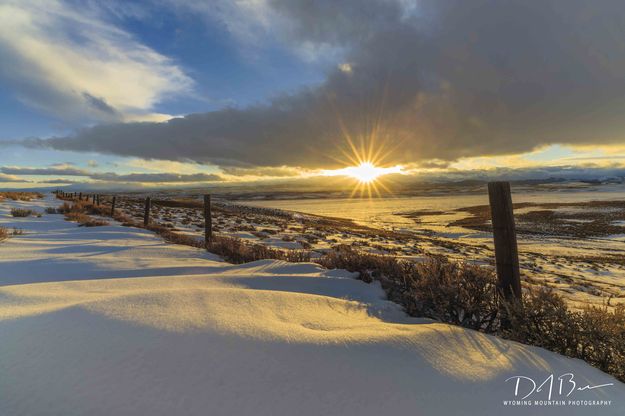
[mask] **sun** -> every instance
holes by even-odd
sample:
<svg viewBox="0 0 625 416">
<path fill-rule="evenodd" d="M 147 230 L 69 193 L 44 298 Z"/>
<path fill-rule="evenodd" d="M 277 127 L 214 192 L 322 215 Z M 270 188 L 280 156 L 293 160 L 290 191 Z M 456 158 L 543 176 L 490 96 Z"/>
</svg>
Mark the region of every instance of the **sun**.
<svg viewBox="0 0 625 416">
<path fill-rule="evenodd" d="M 372 182 L 381 176 L 391 173 L 397 173 L 400 171 L 399 167 L 385 168 L 375 166 L 372 162 L 365 161 L 356 166 L 340 169 L 335 173 L 357 179 L 359 182 L 367 184 Z"/>
</svg>

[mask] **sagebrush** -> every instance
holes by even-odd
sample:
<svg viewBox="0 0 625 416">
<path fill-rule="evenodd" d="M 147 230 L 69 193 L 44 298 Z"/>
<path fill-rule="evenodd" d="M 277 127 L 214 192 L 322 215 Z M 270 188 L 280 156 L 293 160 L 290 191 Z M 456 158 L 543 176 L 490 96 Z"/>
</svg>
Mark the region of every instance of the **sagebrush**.
<svg viewBox="0 0 625 416">
<path fill-rule="evenodd" d="M 0 201 L 4 199 L 10 199 L 16 201 L 30 201 L 33 199 L 39 199 L 43 198 L 43 194 L 36 192 L 20 192 L 12 191 L 10 192 L 0 192 Z"/>
<path fill-rule="evenodd" d="M 33 210 L 20 208 L 12 208 L 10 212 L 13 217 L 27 217 L 32 215 L 36 213 Z"/>
<path fill-rule="evenodd" d="M 499 294 L 496 276 L 492 270 L 474 265 L 450 262 L 440 257 L 432 257 L 421 263 L 403 261 L 393 257 L 359 253 L 348 246 L 343 246 L 321 258 L 320 263 L 328 268 L 343 268 L 356 273 L 367 280 L 375 279 L 380 281 L 390 300 L 402 305 L 409 315 L 427 317 L 540 347 L 571 357 L 581 359 L 625 382 L 625 304 L 614 308 L 589 306 L 580 311 L 569 308 L 562 297 L 548 287 L 525 288 L 522 302 L 504 302 Z"/>
</svg>

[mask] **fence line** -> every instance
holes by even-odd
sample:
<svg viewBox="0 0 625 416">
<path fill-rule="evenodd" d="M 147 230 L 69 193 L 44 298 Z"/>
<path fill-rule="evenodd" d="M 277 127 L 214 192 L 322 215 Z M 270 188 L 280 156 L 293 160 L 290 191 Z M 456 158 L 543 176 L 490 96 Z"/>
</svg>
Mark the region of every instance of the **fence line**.
<svg viewBox="0 0 625 416">
<path fill-rule="evenodd" d="M 492 222 L 496 269 L 500 293 L 506 300 L 521 299 L 520 269 L 519 265 L 518 250 L 510 186 L 509 182 L 488 182 L 488 191 Z M 207 193 L 203 198 L 204 230 L 204 247 L 209 248 L 213 242 L 212 227 L 211 196 Z M 143 226 L 147 227 L 150 223 L 152 200 L 148 195 L 144 202 Z M 54 192 L 58 198 L 82 200 L 82 192 L 77 195 L 58 190 Z M 100 205 L 102 196 L 95 193 L 91 195 L 85 194 L 86 202 L 91 198 L 94 205 Z M 112 196 L 110 216 L 114 218 L 117 201 L 116 196 Z"/>
</svg>

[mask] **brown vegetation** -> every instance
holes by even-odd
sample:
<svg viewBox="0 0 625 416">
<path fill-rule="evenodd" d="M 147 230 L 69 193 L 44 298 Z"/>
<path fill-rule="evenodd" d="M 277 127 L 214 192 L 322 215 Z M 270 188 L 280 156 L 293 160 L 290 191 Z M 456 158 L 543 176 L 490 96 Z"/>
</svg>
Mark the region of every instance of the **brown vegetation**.
<svg viewBox="0 0 625 416">
<path fill-rule="evenodd" d="M 593 201 L 589 202 L 555 203 L 520 203 L 514 204 L 514 209 L 536 208 L 535 210 L 515 215 L 517 232 L 521 234 L 536 235 L 556 235 L 580 238 L 597 237 L 623 233 L 625 228 L 614 223 L 618 221 L 625 221 L 625 201 Z M 491 232 L 490 217 L 490 207 L 486 205 L 462 208 L 457 210 L 471 214 L 470 216 L 451 222 L 450 225 Z"/>
<path fill-rule="evenodd" d="M 238 238 L 217 236 L 207 250 L 222 257 L 227 261 L 234 263 L 243 263 L 263 259 L 271 259 L 282 260 L 292 262 L 305 262 L 310 261 L 310 253 L 304 250 L 284 250 L 273 248 L 260 244 L 252 244 L 246 243 Z"/>
<path fill-rule="evenodd" d="M 391 300 L 403 306 L 409 315 L 422 316 L 500 336 L 530 345 L 539 346 L 570 357 L 581 359 L 625 382 L 625 305 L 620 305 L 613 309 L 606 307 L 588 307 L 580 311 L 570 309 L 563 298 L 547 288 L 527 288 L 524 292 L 522 303 L 504 303 L 498 293 L 496 277 L 490 269 L 465 264 L 451 263 L 441 258 L 432 258 L 422 263 L 415 263 L 398 260 L 392 257 L 363 254 L 346 246 L 321 258 L 319 263 L 329 268 L 342 268 L 359 273 L 364 281 L 379 280 Z"/>
<path fill-rule="evenodd" d="M 81 226 L 91 227 L 98 226 L 102 226 L 109 225 L 109 223 L 102 219 L 94 218 L 88 215 L 78 212 L 70 212 L 65 214 L 65 218 L 70 221 L 77 222 Z"/>
<path fill-rule="evenodd" d="M 254 244 L 246 243 L 241 239 L 233 237 L 217 236 L 213 236 L 212 244 L 206 249 L 210 252 L 220 256 L 230 263 L 239 264 L 264 259 L 273 259 L 294 262 L 301 262 L 310 261 L 310 254 L 303 250 L 283 250 L 271 248 L 260 244 Z M 177 233 L 166 226 L 150 224 L 146 227 L 137 222 L 127 223 L 123 225 L 145 228 L 156 233 L 164 238 L 168 242 L 196 247 L 199 248 L 204 248 L 204 240 L 195 237 Z"/>
<path fill-rule="evenodd" d="M 22 229 L 15 228 L 14 227 L 12 231 L 10 231 L 5 227 L 0 226 L 0 241 L 2 241 L 6 239 L 10 236 L 23 235 L 24 233 Z"/>
<path fill-rule="evenodd" d="M 11 211 L 11 215 L 14 217 L 27 217 L 32 215 L 36 213 L 32 210 L 28 209 L 16 208 L 12 208 Z"/>
<path fill-rule="evenodd" d="M 4 199 L 10 199 L 16 201 L 29 201 L 33 199 L 39 199 L 43 198 L 43 194 L 36 192 L 0 192 L 0 202 Z"/>
<path fill-rule="evenodd" d="M 93 215 L 103 216 L 105 212 L 104 207 L 97 206 L 87 201 L 76 201 L 72 203 L 64 202 L 60 207 L 56 208 L 56 213 L 65 214 L 66 220 L 77 222 L 81 226 L 92 227 L 109 225 L 109 223 L 102 219 L 90 217 Z"/>
</svg>

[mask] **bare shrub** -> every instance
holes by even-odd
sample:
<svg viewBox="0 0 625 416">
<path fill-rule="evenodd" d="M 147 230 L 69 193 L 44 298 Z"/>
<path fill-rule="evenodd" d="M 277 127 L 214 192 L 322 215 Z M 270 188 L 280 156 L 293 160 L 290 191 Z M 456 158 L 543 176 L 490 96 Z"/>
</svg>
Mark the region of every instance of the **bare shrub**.
<svg viewBox="0 0 625 416">
<path fill-rule="evenodd" d="M 166 226 L 152 223 L 146 226 L 141 223 L 127 219 L 122 225 L 148 229 L 163 237 L 165 241 L 199 248 L 205 248 L 210 252 L 218 255 L 222 257 L 227 261 L 235 264 L 239 264 L 264 259 L 271 259 L 282 260 L 292 262 L 305 262 L 310 261 L 310 255 L 307 251 L 301 250 L 285 250 L 277 249 L 258 244 L 253 244 L 247 243 L 237 237 L 213 236 L 212 242 L 209 247 L 205 247 L 203 239 L 197 237 L 176 233 Z"/>
<path fill-rule="evenodd" d="M 14 217 L 27 217 L 32 215 L 35 214 L 33 210 L 20 208 L 12 208 L 11 211 L 11 215 Z"/>
<path fill-rule="evenodd" d="M 5 227 L 0 226 L 0 241 L 7 239 L 11 236 L 23 235 L 24 233 L 22 229 L 16 228 L 14 227 L 12 231 L 10 231 Z"/>
<path fill-rule="evenodd" d="M 366 281 L 379 280 L 386 291 L 390 299 L 404 306 L 407 313 L 413 316 L 424 316 L 474 329 L 489 331 L 496 325 L 498 306 L 496 300 L 496 281 L 491 272 L 482 268 L 465 264 L 450 263 L 441 258 L 432 257 L 421 263 L 405 261 L 389 256 L 361 253 L 349 246 L 340 245 L 317 261 L 328 268 L 341 268 L 354 272 L 359 272 L 361 279 Z"/>
<path fill-rule="evenodd" d="M 10 199 L 16 201 L 29 201 L 33 199 L 39 199 L 43 198 L 43 194 L 36 192 L 0 192 L 0 200 L 5 199 Z"/>
<path fill-rule="evenodd" d="M 336 268 L 345 269 L 352 272 L 359 272 L 361 280 L 367 282 L 371 282 L 374 277 L 381 281 L 383 285 L 390 280 L 399 281 L 403 281 L 406 274 L 405 268 L 413 268 L 415 263 L 401 262 L 391 256 L 372 255 L 361 253 L 347 245 L 336 245 L 333 250 L 317 260 L 320 264 L 329 269 Z"/>
<path fill-rule="evenodd" d="M 53 207 L 46 207 L 44 211 L 45 211 L 46 214 L 58 214 L 57 208 Z"/>
<path fill-rule="evenodd" d="M 625 305 L 620 305 L 611 310 L 607 307 L 589 306 L 580 311 L 569 310 L 563 299 L 549 288 L 528 289 L 524 294 L 522 303 L 507 305 L 509 311 L 510 325 L 501 330 L 502 336 L 527 344 L 539 346 L 567 356 L 581 359 L 605 372 L 613 375 L 621 380 L 625 380 Z"/>
<path fill-rule="evenodd" d="M 302 250 L 284 250 L 272 248 L 261 244 L 252 244 L 243 242 L 241 239 L 232 237 L 216 236 L 208 250 L 213 253 L 219 255 L 228 261 L 237 264 L 264 259 L 273 259 L 294 262 L 305 262 L 310 261 L 310 254 Z"/>
<path fill-rule="evenodd" d="M 466 264 L 452 263 L 439 259 L 431 258 L 424 262 L 417 264 L 410 275 L 406 276 L 407 288 L 410 298 L 414 300 L 409 312 L 415 315 L 428 316 L 442 321 L 469 328 L 489 332 L 497 328 L 497 322 L 499 307 L 497 300 L 496 280 L 491 272 L 483 268 Z"/>
<path fill-rule="evenodd" d="M 65 218 L 70 221 L 77 222 L 81 226 L 90 227 L 101 226 L 105 226 L 110 224 L 107 221 L 100 219 L 92 217 L 83 213 L 77 212 L 70 212 L 65 214 Z"/>
<path fill-rule="evenodd" d="M 422 316 L 500 336 L 527 344 L 541 347 L 567 356 L 581 359 L 625 382 L 625 305 L 620 305 L 612 310 L 607 307 L 588 307 L 581 311 L 569 309 L 564 299 L 553 291 L 545 288 L 524 290 L 522 302 L 504 302 L 499 297 L 496 277 L 492 271 L 474 265 L 451 263 L 443 259 L 433 257 L 421 263 L 403 261 L 392 257 L 360 253 L 348 246 L 337 246 L 334 251 L 317 260 L 327 268 L 340 268 L 359 273 L 364 281 L 379 280 L 389 299 L 403 306 L 409 315 Z"/>
<path fill-rule="evenodd" d="M 146 228 L 142 224 L 131 222 L 126 222 L 122 225 L 132 226 L 140 228 L 145 228 L 156 233 L 162 237 L 166 241 L 171 243 L 185 245 L 200 248 L 204 248 L 204 242 L 199 238 L 174 232 L 168 227 L 156 224 L 149 224 Z"/>
</svg>

